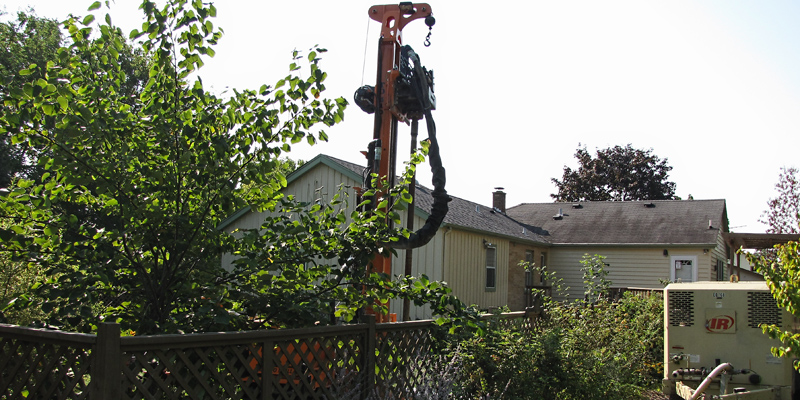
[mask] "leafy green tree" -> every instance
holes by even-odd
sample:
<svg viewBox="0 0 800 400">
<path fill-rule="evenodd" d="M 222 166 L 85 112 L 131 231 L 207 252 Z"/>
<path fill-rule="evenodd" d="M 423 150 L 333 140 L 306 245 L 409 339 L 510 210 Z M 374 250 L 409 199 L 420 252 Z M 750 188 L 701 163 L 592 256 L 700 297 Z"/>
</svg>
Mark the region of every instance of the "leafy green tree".
<svg viewBox="0 0 800 400">
<path fill-rule="evenodd" d="M 789 243 L 774 246 L 774 253 L 760 254 L 747 254 L 748 260 L 754 267 L 756 271 L 763 275 L 779 307 L 784 308 L 796 317 L 800 317 L 800 242 L 787 242 Z M 789 331 L 784 331 L 781 327 L 774 325 L 762 325 L 763 331 L 771 337 L 780 340 L 783 345 L 772 349 L 773 353 L 777 356 L 793 359 L 793 366 L 800 372 L 800 333 Z"/>
<path fill-rule="evenodd" d="M 225 99 L 207 92 L 197 73 L 223 33 L 211 23 L 217 9 L 198 1 L 176 0 L 161 8 L 146 0 L 140 5 L 146 19 L 141 28 L 130 33 L 147 61 L 148 77 L 136 96 L 128 95 L 132 79 L 119 61 L 127 48 L 121 32 L 105 15 L 105 24 L 95 25 L 95 15 L 69 18 L 63 25 L 70 36 L 70 47 L 57 49 L 55 60 L 21 69 L 19 77 L 40 77 L 8 92 L 0 118 L 0 133 L 10 135 L 13 144 L 38 151 L 41 179 L 17 179 L 0 198 L 0 246 L 11 257 L 43 267 L 49 279 L 34 286 L 53 324 L 84 331 L 94 329 L 98 321 L 119 321 L 123 328 L 142 333 L 175 332 L 299 325 L 321 320 L 320 307 L 334 303 L 340 316 L 351 319 L 358 308 L 392 296 L 409 297 L 416 302 L 432 302 L 440 313 L 462 307 L 442 284 L 408 277 L 394 282 L 366 271 L 366 261 L 376 254 L 389 255 L 391 250 L 382 245 L 403 233 L 390 229 L 387 221 L 399 219 L 394 209 L 349 215 L 353 223 L 346 225 L 342 196 L 325 205 L 298 204 L 280 195 L 286 183 L 279 160 L 295 143 L 328 139 L 323 128 L 342 121 L 346 100 L 322 98 L 326 74 L 320 67 L 321 47 L 304 54 L 295 51 L 289 74 L 273 86 L 264 84 L 257 90 L 235 90 Z M 220 221 L 244 206 L 277 212 L 259 229 L 230 234 L 216 229 Z M 376 182 L 376 190 L 387 190 L 403 206 L 405 188 L 385 188 Z M 220 257 L 227 252 L 238 258 L 231 270 L 222 269 Z M 410 173 L 424 155 L 416 155 L 403 183 L 411 182 Z M 13 305 L 25 306 L 24 297 Z M 98 1 L 88 11 L 101 8 Z"/>
<path fill-rule="evenodd" d="M 668 175 L 673 168 L 667 164 L 667 159 L 661 159 L 648 150 L 633 149 L 629 143 L 626 147 L 616 146 L 597 151 L 594 158 L 585 147 L 577 149 L 575 155 L 579 163 L 578 171 L 565 166 L 562 179 L 551 178 L 557 189 L 557 193 L 550 195 L 554 200 L 561 202 L 584 201 L 618 201 L 675 199 L 675 183 L 668 181 Z"/>
<path fill-rule="evenodd" d="M 584 300 L 589 304 L 594 304 L 601 300 L 606 295 L 612 283 L 607 278 L 609 272 L 605 268 L 605 256 L 596 254 L 594 255 L 584 254 L 580 262 L 584 280 Z"/>
<path fill-rule="evenodd" d="M 768 201 L 768 209 L 762 215 L 760 221 L 768 226 L 767 233 L 798 233 L 798 229 L 800 222 L 800 176 L 798 176 L 798 169 L 794 167 L 783 167 L 780 172 L 778 181 L 775 186 L 778 193 L 778 197 L 772 198 Z"/>
<path fill-rule="evenodd" d="M 17 76 L 17 72 L 27 68 L 30 64 L 44 65 L 55 57 L 56 51 L 61 46 L 62 38 L 58 23 L 53 20 L 38 17 L 30 11 L 28 13 L 18 12 L 16 20 L 0 23 L 0 79 L 0 97 L 6 98 L 11 87 L 21 87 L 23 81 L 41 78 L 33 74 L 24 80 Z M 24 148 L 11 145 L 9 133 L 0 135 L 0 187 L 7 187 L 15 176 L 25 173 L 29 166 L 28 160 L 32 155 L 26 153 Z M 5 14 L 0 11 L 0 17 Z"/>
</svg>

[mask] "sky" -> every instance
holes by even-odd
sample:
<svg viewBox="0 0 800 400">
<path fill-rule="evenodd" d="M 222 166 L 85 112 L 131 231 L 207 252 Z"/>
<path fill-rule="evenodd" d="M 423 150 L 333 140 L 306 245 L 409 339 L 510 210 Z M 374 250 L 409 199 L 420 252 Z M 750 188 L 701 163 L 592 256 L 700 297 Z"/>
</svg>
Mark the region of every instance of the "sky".
<svg viewBox="0 0 800 400">
<path fill-rule="evenodd" d="M 676 182 L 676 194 L 685 199 L 726 199 L 731 232 L 764 232 L 767 227 L 758 221 L 773 196 L 781 167 L 800 167 L 800 44 L 800 2 L 785 0 L 624 1 L 620 0 L 529 1 L 523 2 L 429 1 L 435 20 L 428 47 L 422 45 L 429 30 L 422 20 L 413 21 L 403 29 L 403 42 L 412 46 L 428 69 L 434 71 L 437 110 L 433 113 L 447 177 L 447 190 L 451 195 L 490 206 L 494 187 L 504 187 L 509 207 L 520 203 L 551 202 L 556 189 L 550 178 L 562 178 L 564 165 L 577 169 L 576 148 L 585 146 L 590 152 L 618 145 L 650 150 L 673 167 L 668 180 Z M 290 158 L 308 160 L 321 153 L 361 164 L 366 162 L 360 153 L 372 138 L 373 116 L 362 112 L 351 100 L 356 87 L 374 83 L 380 23 L 368 19 L 368 7 L 381 3 L 359 0 L 229 1 L 215 3 L 219 16 L 214 23 L 226 31 L 213 57 L 199 73 L 206 88 L 218 93 L 231 89 L 254 89 L 286 77 L 293 49 L 304 51 L 316 45 L 329 49 L 321 63 L 328 75 L 326 96 L 347 98 L 351 103 L 341 124 L 327 130 L 330 141 L 316 146 L 294 145 Z M 0 3 L 11 13 L 33 6 L 39 16 L 61 19 L 70 13 L 85 15 L 91 0 L 6 0 Z M 119 0 L 95 14 L 110 13 L 113 22 L 127 32 L 142 25 L 137 1 Z M 400 125 L 399 154 L 410 149 L 410 128 Z M 422 185 L 432 186 L 426 164 L 417 177 Z M 427 136 L 421 123 L 420 139 Z"/>
</svg>

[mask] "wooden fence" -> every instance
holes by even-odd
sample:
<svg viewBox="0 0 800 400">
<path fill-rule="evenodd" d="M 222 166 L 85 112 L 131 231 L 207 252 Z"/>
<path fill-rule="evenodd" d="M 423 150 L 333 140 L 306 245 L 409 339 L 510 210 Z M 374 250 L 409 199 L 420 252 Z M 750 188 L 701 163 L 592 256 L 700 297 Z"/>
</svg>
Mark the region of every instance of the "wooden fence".
<svg viewBox="0 0 800 400">
<path fill-rule="evenodd" d="M 431 321 L 378 324 L 372 318 L 361 324 L 296 329 L 153 336 L 120 336 L 120 325 L 105 323 L 100 325 L 97 335 L 71 333 L 0 325 L 0 398 L 5 399 L 203 399 L 331 399 L 399 398 L 408 397 L 428 381 L 428 375 L 439 370 L 437 351 L 441 350 L 442 331 Z M 535 319 L 522 312 L 486 316 L 499 326 L 527 330 Z"/>
</svg>

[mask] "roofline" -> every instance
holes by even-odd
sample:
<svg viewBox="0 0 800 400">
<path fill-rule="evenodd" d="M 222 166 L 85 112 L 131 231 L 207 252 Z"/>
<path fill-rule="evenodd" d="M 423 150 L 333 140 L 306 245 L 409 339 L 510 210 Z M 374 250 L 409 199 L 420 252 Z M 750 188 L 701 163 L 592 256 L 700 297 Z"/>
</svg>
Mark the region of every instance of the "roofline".
<svg viewBox="0 0 800 400">
<path fill-rule="evenodd" d="M 355 172 L 347 168 L 335 161 L 330 157 L 324 154 L 319 154 L 292 172 L 286 177 L 287 181 L 287 186 L 298 179 L 318 165 L 323 164 L 346 176 L 356 181 L 363 179 L 363 177 Z M 223 230 L 240 218 L 252 210 L 251 206 L 245 206 L 220 222 L 215 229 L 219 230 Z M 415 216 L 426 219 L 431 215 L 415 204 Z"/>
<path fill-rule="evenodd" d="M 549 247 L 553 244 L 546 242 L 540 242 L 533 239 L 527 239 L 509 235 L 497 233 L 492 232 L 450 223 L 443 223 L 440 227 L 448 227 L 457 229 L 473 233 L 477 233 L 506 239 L 513 241 L 520 242 L 525 242 L 545 247 Z"/>
<path fill-rule="evenodd" d="M 298 179 L 306 173 L 318 165 L 323 164 L 357 181 L 363 179 L 363 177 L 333 160 L 332 158 L 324 154 L 319 154 L 288 175 L 287 178 L 287 185 Z"/>
<path fill-rule="evenodd" d="M 228 217 L 224 219 L 217 225 L 216 229 L 220 231 L 224 229 L 244 215 L 251 211 L 252 207 L 248 205 L 238 210 L 234 213 Z"/>
<path fill-rule="evenodd" d="M 702 247 L 713 248 L 717 246 L 717 243 L 551 243 L 552 247 L 618 247 L 652 248 L 675 247 L 685 248 L 694 247 Z"/>
</svg>

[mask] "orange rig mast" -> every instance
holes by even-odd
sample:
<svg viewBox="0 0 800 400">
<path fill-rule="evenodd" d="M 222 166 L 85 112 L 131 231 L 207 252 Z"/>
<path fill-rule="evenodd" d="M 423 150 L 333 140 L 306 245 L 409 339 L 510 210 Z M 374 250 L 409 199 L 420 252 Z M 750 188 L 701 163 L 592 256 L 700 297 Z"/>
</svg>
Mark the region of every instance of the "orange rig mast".
<svg viewBox="0 0 800 400">
<path fill-rule="evenodd" d="M 396 175 L 398 122 L 411 123 L 412 151 L 415 147 L 419 119 L 425 118 L 429 135 L 429 157 L 433 174 L 434 202 L 430 216 L 423 227 L 408 238 L 392 243 L 392 247 L 406 249 L 410 253 L 412 249 L 426 244 L 435 234 L 447 212 L 447 204 L 450 200 L 444 189 L 445 178 L 435 134 L 435 126 L 430 111 L 435 109 L 435 97 L 433 91 L 433 73 L 422 67 L 417 54 L 408 46 L 402 44 L 402 29 L 410 22 L 423 18 L 430 31 L 435 22 L 430 4 L 404 2 L 397 5 L 378 5 L 370 7 L 368 13 L 370 18 L 381 23 L 376 85 L 359 88 L 355 95 L 355 102 L 366 112 L 375 114 L 373 141 L 369 144 L 368 159 L 368 173 L 364 187 L 370 187 L 369 174 L 376 173 L 381 178 L 385 178 L 390 185 L 394 185 Z M 369 272 L 392 274 L 391 258 L 376 255 L 369 267 Z M 388 315 L 376 314 L 378 322 L 388 322 Z M 406 262 L 406 274 L 410 274 L 410 263 Z M 408 218 L 413 221 L 413 203 Z M 430 46 L 430 32 L 424 45 Z M 367 313 L 376 315 L 370 306 Z M 372 207 L 380 202 L 373 201 Z M 409 229 L 413 229 L 413 225 L 409 224 Z"/>
</svg>

